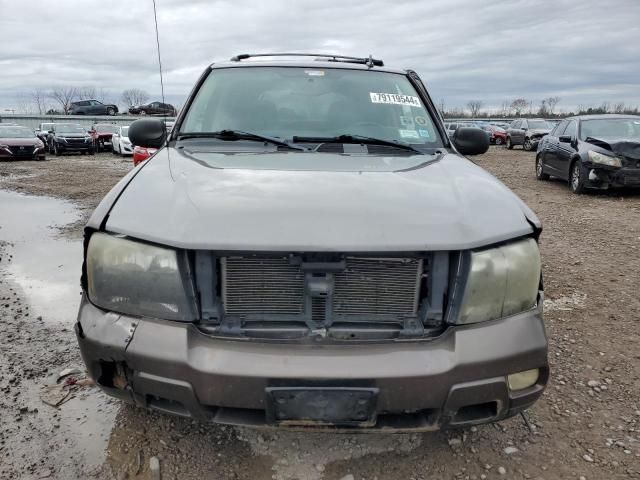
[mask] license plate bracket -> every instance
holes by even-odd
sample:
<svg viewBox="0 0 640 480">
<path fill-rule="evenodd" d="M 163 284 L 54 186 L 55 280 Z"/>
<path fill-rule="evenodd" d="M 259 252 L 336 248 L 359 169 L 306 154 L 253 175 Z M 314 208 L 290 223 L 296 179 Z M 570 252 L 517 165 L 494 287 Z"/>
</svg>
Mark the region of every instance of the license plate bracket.
<svg viewBox="0 0 640 480">
<path fill-rule="evenodd" d="M 322 426 L 356 426 L 361 427 L 374 426 L 376 422 L 376 407 L 378 395 L 378 388 L 320 387 L 267 387 L 266 392 L 266 414 L 268 423 L 305 426 L 317 425 Z"/>
</svg>

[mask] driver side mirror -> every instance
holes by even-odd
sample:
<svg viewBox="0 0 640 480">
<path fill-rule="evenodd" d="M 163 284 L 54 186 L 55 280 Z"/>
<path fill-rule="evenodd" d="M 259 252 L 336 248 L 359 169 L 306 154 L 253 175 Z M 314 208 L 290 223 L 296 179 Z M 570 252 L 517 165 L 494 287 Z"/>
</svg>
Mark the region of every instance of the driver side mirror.
<svg viewBox="0 0 640 480">
<path fill-rule="evenodd" d="M 132 144 L 137 146 L 160 149 L 164 144 L 167 137 L 167 132 L 164 124 L 160 119 L 147 118 L 134 121 L 129 127 L 128 136 Z"/>
<path fill-rule="evenodd" d="M 563 143 L 571 143 L 572 141 L 572 137 L 569 135 L 563 135 L 559 136 L 559 141 Z"/>
<path fill-rule="evenodd" d="M 489 136 L 484 130 L 476 127 L 459 127 L 452 136 L 452 141 L 457 151 L 463 155 L 477 155 L 485 153 L 488 151 L 490 145 Z"/>
</svg>

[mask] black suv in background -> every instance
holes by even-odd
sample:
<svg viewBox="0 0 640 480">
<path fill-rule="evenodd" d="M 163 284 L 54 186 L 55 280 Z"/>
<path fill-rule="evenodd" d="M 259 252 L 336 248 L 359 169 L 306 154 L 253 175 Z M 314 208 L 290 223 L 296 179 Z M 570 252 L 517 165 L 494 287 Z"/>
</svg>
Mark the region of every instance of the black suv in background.
<svg viewBox="0 0 640 480">
<path fill-rule="evenodd" d="M 549 124 L 543 119 L 521 119 L 513 121 L 507 130 L 506 147 L 510 149 L 517 145 L 522 145 L 524 150 L 528 151 L 532 151 L 536 149 L 538 144 L 542 137 L 550 132 L 551 128 Z"/>
<path fill-rule="evenodd" d="M 83 100 L 71 103 L 69 114 L 74 115 L 115 115 L 119 112 L 117 106 L 112 104 L 104 104 L 96 100 Z"/>
<path fill-rule="evenodd" d="M 55 123 L 52 127 L 48 134 L 49 152 L 53 153 L 57 156 L 67 152 L 72 152 L 87 153 L 92 156 L 95 152 L 95 150 L 93 138 L 85 127 L 78 124 L 66 123 Z"/>
<path fill-rule="evenodd" d="M 175 107 L 170 104 L 159 102 L 153 102 L 148 104 L 136 106 L 131 106 L 128 110 L 130 114 L 151 115 L 159 115 L 176 116 L 177 113 Z"/>
</svg>

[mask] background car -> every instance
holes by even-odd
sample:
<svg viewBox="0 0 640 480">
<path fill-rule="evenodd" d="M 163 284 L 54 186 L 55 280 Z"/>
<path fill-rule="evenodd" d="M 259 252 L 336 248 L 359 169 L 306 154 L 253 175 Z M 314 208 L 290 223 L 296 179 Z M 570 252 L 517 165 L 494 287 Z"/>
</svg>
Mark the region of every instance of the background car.
<svg viewBox="0 0 640 480">
<path fill-rule="evenodd" d="M 506 147 L 510 149 L 517 145 L 522 145 L 524 150 L 529 151 L 535 150 L 541 138 L 550 132 L 550 128 L 547 122 L 543 119 L 518 119 L 513 122 L 507 130 Z"/>
<path fill-rule="evenodd" d="M 118 125 L 112 124 L 94 124 L 91 129 L 90 133 L 94 141 L 94 147 L 97 152 L 103 151 L 108 149 L 111 150 L 112 148 L 112 136 L 118 129 Z"/>
<path fill-rule="evenodd" d="M 540 180 L 546 180 L 551 176 L 567 180 L 573 193 L 582 193 L 589 188 L 606 189 L 610 187 L 640 187 L 640 116 L 632 115 L 587 115 L 567 118 L 558 125 L 540 142 L 536 156 L 536 177 Z"/>
<path fill-rule="evenodd" d="M 138 146 L 135 146 L 133 150 L 133 154 L 132 158 L 134 166 L 136 166 L 144 161 L 148 159 L 156 153 L 158 149 L 154 148 L 150 148 Z"/>
<path fill-rule="evenodd" d="M 38 129 L 34 130 L 36 135 L 43 143 L 47 152 L 48 150 L 48 138 L 49 132 L 54 124 L 54 122 L 47 122 L 43 123 L 40 123 Z"/>
<path fill-rule="evenodd" d="M 119 154 L 123 156 L 133 154 L 133 146 L 128 138 L 128 134 L 129 126 L 119 126 L 112 136 L 112 150 L 113 154 Z"/>
<path fill-rule="evenodd" d="M 169 104 L 160 102 L 153 102 L 143 105 L 135 106 L 131 106 L 128 110 L 130 114 L 149 115 L 159 115 L 176 116 L 176 111 L 175 107 Z"/>
<path fill-rule="evenodd" d="M 33 131 L 26 127 L 0 124 L 0 160 L 45 160 L 45 151 L 44 144 L 41 139 L 37 137 Z"/>
<path fill-rule="evenodd" d="M 84 100 L 71 103 L 69 114 L 72 115 L 115 115 L 119 112 L 117 106 L 113 104 L 104 104 L 96 100 Z"/>
<path fill-rule="evenodd" d="M 92 137 L 86 128 L 78 124 L 66 123 L 55 123 L 49 133 L 48 139 L 49 143 L 49 151 L 53 153 L 57 156 L 70 152 L 88 153 L 90 156 L 95 153 L 94 145 Z"/>
<path fill-rule="evenodd" d="M 490 143 L 498 145 L 504 144 L 506 140 L 506 134 L 505 130 L 492 124 L 483 123 L 479 125 L 479 129 L 480 128 L 489 134 Z"/>
</svg>

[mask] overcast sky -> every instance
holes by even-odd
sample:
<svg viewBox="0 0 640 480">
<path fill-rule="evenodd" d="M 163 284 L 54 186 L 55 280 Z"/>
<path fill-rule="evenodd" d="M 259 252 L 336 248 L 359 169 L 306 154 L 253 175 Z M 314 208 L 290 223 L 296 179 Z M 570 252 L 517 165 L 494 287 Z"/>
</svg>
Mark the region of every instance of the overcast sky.
<svg viewBox="0 0 640 480">
<path fill-rule="evenodd" d="M 271 51 L 317 51 L 366 56 L 370 53 L 392 66 L 415 69 L 421 75 L 436 102 L 445 101 L 445 107 L 462 106 L 476 98 L 493 107 L 519 96 L 537 103 L 546 96 L 561 96 L 559 108 L 569 110 L 579 105 L 599 105 L 604 101 L 640 106 L 640 0 L 562 0 L 546 1 L 520 0 L 396 0 L 357 2 L 346 0 L 265 0 L 261 1 L 157 0 L 161 50 L 165 77 L 165 92 L 170 100 L 180 104 L 205 66 L 211 62 L 225 60 L 237 53 Z M 16 97 L 38 87 L 49 88 L 56 85 L 93 86 L 107 90 L 111 101 L 117 101 L 125 88 L 140 88 L 159 98 L 159 87 L 152 0 L 107 0 L 87 2 L 76 0 L 0 0 L 0 113 L 21 103 Z"/>
</svg>

